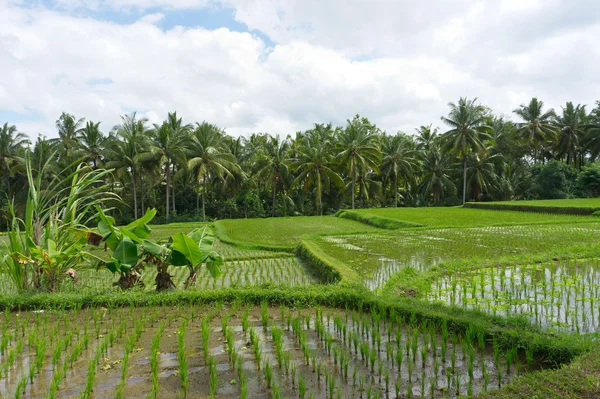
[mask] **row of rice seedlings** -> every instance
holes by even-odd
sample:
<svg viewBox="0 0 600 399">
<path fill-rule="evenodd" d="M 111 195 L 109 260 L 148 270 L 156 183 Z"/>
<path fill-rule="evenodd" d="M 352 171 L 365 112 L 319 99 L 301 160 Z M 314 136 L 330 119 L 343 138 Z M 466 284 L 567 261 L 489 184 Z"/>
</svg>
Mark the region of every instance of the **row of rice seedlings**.
<svg viewBox="0 0 600 399">
<path fill-rule="evenodd" d="M 451 304 L 482 310 L 495 315 L 523 315 L 539 326 L 566 331 L 585 332 L 595 332 L 599 326 L 600 308 L 598 299 L 600 292 L 600 274 L 597 260 L 583 264 L 566 262 L 559 264 L 553 262 L 528 266 L 514 265 L 480 269 L 456 273 L 438 280 L 432 284 L 428 298 L 432 300 L 441 301 Z"/>
<path fill-rule="evenodd" d="M 59 311 L 29 313 L 24 317 L 17 315 L 16 320 L 20 328 L 14 328 L 21 333 L 17 341 L 15 354 L 21 354 L 19 361 L 19 368 L 14 370 L 20 374 L 15 391 L 15 397 L 24 394 L 28 382 L 31 388 L 31 393 L 34 394 L 36 375 L 43 373 L 47 374 L 40 381 L 49 380 L 49 385 L 44 389 L 46 397 L 51 398 L 55 397 L 62 382 L 71 380 L 67 376 L 68 372 L 74 374 L 74 367 L 81 355 L 85 355 L 94 333 L 91 325 L 92 321 L 96 327 L 96 337 L 105 339 L 106 344 L 105 353 L 116 341 L 122 337 L 127 327 L 126 322 L 123 318 L 123 313 L 131 310 L 122 309 L 116 312 L 111 308 L 87 310 L 82 312 L 58 310 Z M 2 378 L 0 386 L 0 395 L 11 391 L 10 384 L 15 378 Z M 99 334 L 100 326 L 107 313 L 111 323 L 106 323 L 107 331 L 105 335 Z M 22 350 L 25 335 L 27 338 L 27 351 Z M 119 324 L 115 323 L 119 315 Z M 47 361 L 51 363 L 46 366 Z"/>
<path fill-rule="evenodd" d="M 269 284 L 293 286 L 301 286 L 313 283 L 313 280 L 299 261 L 293 257 L 282 257 L 278 258 L 251 259 L 240 261 L 230 261 L 224 263 L 221 276 L 216 279 L 212 278 L 207 270 L 202 270 L 198 277 L 197 286 L 201 288 L 214 288 L 237 286 L 254 286 L 264 284 Z"/>
<path fill-rule="evenodd" d="M 397 396 L 403 392 L 410 397 L 415 391 L 422 395 L 446 392 L 448 396 L 464 394 L 469 395 L 489 389 L 491 377 L 495 374 L 499 385 L 521 367 L 515 349 L 506 352 L 504 367 L 497 345 L 493 364 L 483 353 L 485 346 L 482 333 L 475 330 L 469 330 L 465 337 L 450 333 L 444 324 L 441 329 L 441 339 L 435 326 L 424 325 L 403 329 L 404 320 L 399 319 L 394 323 L 386 323 L 381 327 L 381 319 L 372 314 L 371 318 L 353 314 L 351 324 L 338 316 L 332 318 L 329 314 L 325 323 L 322 313 L 318 313 L 313 323 L 308 316 L 297 317 L 292 320 L 292 329 L 298 338 L 299 345 L 303 349 L 305 340 L 303 331 L 309 331 L 309 326 L 313 324 L 320 344 L 329 357 L 329 364 L 333 364 L 335 371 L 348 383 L 351 374 L 354 385 L 362 395 L 366 392 L 367 397 L 378 394 L 378 389 L 389 395 L 392 391 Z M 316 361 L 315 371 L 318 379 L 324 374 Z M 362 368 L 354 364 L 358 360 L 363 363 Z M 510 367 L 515 364 L 519 365 L 514 369 Z M 396 375 L 396 381 L 391 380 Z M 350 373 L 352 363 L 354 367 Z"/>
</svg>

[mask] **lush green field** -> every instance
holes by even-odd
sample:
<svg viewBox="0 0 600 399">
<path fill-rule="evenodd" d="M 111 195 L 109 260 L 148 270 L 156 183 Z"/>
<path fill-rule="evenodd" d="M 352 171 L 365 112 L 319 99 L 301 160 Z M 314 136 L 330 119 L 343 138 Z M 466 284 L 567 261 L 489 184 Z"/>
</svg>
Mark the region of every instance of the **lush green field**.
<svg viewBox="0 0 600 399">
<path fill-rule="evenodd" d="M 301 217 L 254 219 L 222 220 L 214 223 L 216 234 L 222 241 L 252 244 L 267 247 L 283 249 L 293 249 L 297 244 L 301 236 L 316 234 L 328 234 L 350 232 L 370 232 L 378 229 L 355 221 L 328 216 L 318 216 L 316 217 Z"/>
<path fill-rule="evenodd" d="M 578 223 L 587 221 L 600 222 L 599 218 L 592 216 L 586 216 L 551 214 L 547 213 L 544 214 L 512 211 L 501 211 L 482 209 L 475 209 L 458 207 L 440 208 L 431 207 L 427 208 L 382 208 L 360 209 L 352 211 L 367 216 L 373 216 L 415 223 L 430 227 L 476 227 L 551 223 L 555 224 Z"/>
<path fill-rule="evenodd" d="M 178 290 L 164 293 L 153 292 L 157 269 L 147 264 L 141 275 L 145 286 L 126 291 L 114 286 L 116 275 L 81 264 L 76 283 L 67 279 L 56 294 L 17 295 L 9 279 L 0 280 L 0 304 L 8 310 L 0 318 L 0 397 L 183 397 L 346 398 L 445 397 L 529 397 L 522 392 L 538 393 L 544 397 L 577 397 L 577 392 L 593 395 L 598 386 L 585 380 L 561 390 L 553 384 L 554 375 L 561 380 L 600 376 L 600 366 L 586 355 L 564 370 L 531 371 L 567 362 L 591 348 L 600 324 L 600 221 L 598 217 L 457 208 L 398 208 L 353 210 L 363 222 L 333 216 L 266 219 L 221 220 L 212 224 L 184 223 L 152 226 L 152 238 L 159 240 L 206 225 L 218 234 L 212 248 L 224 257 L 221 276 L 213 279 L 205 266 L 200 269 L 195 283 L 186 291 L 187 267 L 168 267 Z M 132 306 L 149 306 L 144 311 Z"/>
<path fill-rule="evenodd" d="M 491 202 L 486 202 L 486 204 L 505 205 L 532 206 L 530 207 L 556 207 L 581 208 L 600 209 L 600 198 L 581 198 L 577 199 L 562 199 L 540 200 L 503 201 Z"/>
</svg>

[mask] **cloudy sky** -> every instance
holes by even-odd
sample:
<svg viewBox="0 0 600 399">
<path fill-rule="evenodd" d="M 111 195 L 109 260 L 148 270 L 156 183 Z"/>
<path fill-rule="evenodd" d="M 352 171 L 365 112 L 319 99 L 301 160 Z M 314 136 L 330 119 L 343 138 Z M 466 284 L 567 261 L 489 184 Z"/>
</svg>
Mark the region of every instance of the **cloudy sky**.
<svg viewBox="0 0 600 399">
<path fill-rule="evenodd" d="M 235 136 L 258 132 L 285 134 L 308 128 L 315 122 L 332 122 L 338 125 L 359 112 L 391 133 L 400 130 L 410 133 L 421 124 L 440 125 L 440 116 L 447 112 L 447 103 L 463 96 L 476 97 L 499 113 L 510 115 L 512 109 L 535 95 L 556 109 L 568 101 L 593 105 L 600 97 L 600 45 L 600 3 L 596 0 L 435 0 L 427 1 L 391 0 L 0 0 L 0 123 L 9 122 L 34 138 L 39 133 L 55 137 L 54 122 L 63 111 L 101 123 L 104 132 L 120 121 L 118 116 L 135 110 L 157 123 L 175 109 L 188 122 L 206 120 L 219 125 Z"/>
</svg>

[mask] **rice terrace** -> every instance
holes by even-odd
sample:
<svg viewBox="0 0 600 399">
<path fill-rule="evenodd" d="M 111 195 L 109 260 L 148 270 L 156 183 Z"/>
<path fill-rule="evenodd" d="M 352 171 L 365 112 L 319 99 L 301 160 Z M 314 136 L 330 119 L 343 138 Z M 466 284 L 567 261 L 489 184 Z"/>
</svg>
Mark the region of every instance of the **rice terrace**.
<svg viewBox="0 0 600 399">
<path fill-rule="evenodd" d="M 49 293 L 26 293 L 18 288 L 25 278 L 9 268 L 22 266 L 24 258 L 4 254 L 4 277 L 1 282 L 0 397 L 103 398 L 120 397 L 177 398 L 410 398 L 594 397 L 598 382 L 597 333 L 600 322 L 599 222 L 598 216 L 544 212 L 479 209 L 471 202 L 468 207 L 341 210 L 336 216 L 225 220 L 208 223 L 149 224 L 157 211 L 152 211 L 122 228 L 98 207 L 98 226 L 79 241 L 78 251 L 102 260 L 104 268 L 78 266 L 76 278 L 60 279 Z M 45 251 L 49 278 L 60 254 L 51 246 Z M 13 231 L 2 235 L 7 249 L 9 240 L 19 241 L 27 232 Z M 567 206 L 570 200 L 558 200 L 551 205 Z M 92 246 L 95 235 L 103 244 L 100 248 Z M 127 288 L 131 276 L 138 278 Z"/>
</svg>

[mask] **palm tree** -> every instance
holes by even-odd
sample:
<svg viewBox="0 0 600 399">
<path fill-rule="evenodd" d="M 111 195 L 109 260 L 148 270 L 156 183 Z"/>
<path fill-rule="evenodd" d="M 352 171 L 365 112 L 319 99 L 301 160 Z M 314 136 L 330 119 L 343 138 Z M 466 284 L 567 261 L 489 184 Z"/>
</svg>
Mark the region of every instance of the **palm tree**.
<svg viewBox="0 0 600 399">
<path fill-rule="evenodd" d="M 468 169 L 469 183 L 471 186 L 472 198 L 476 201 L 478 201 L 482 191 L 489 191 L 494 185 L 497 175 L 494 162 L 496 158 L 500 158 L 500 154 L 494 154 L 492 146 L 485 149 L 480 153 L 472 153 L 470 156 L 470 165 Z"/>
<path fill-rule="evenodd" d="M 567 102 L 565 107 L 562 108 L 562 115 L 556 116 L 555 123 L 558 130 L 558 134 L 555 146 L 559 156 L 567 155 L 567 165 L 576 160 L 576 153 L 579 149 L 582 140 L 585 136 L 588 128 L 585 105 L 580 105 L 574 106 L 572 102 Z"/>
<path fill-rule="evenodd" d="M 278 137 L 269 137 L 264 147 L 264 156 L 257 161 L 258 170 L 256 173 L 257 180 L 261 181 L 270 182 L 272 194 L 272 217 L 275 217 L 276 204 L 277 184 L 283 182 L 283 179 L 288 175 L 287 155 L 289 148 L 289 144 L 286 140 L 282 140 Z"/>
<path fill-rule="evenodd" d="M 71 114 L 63 112 L 56 122 L 56 126 L 59 136 L 57 139 L 53 139 L 56 144 L 59 145 L 59 157 L 65 167 L 70 164 L 73 159 L 74 159 L 72 151 L 78 147 L 78 137 L 83 130 L 82 125 L 84 121 L 84 118 L 77 119 Z"/>
<path fill-rule="evenodd" d="M 414 170 L 417 166 L 417 162 L 414 156 L 414 150 L 410 148 L 408 138 L 402 133 L 392 137 L 384 136 L 381 141 L 381 148 L 382 158 L 380 168 L 381 172 L 387 179 L 392 178 L 394 194 L 394 207 L 398 207 L 398 179 L 401 177 L 406 180 L 413 175 Z"/>
<path fill-rule="evenodd" d="M 297 176 L 291 184 L 291 188 L 301 185 L 306 190 L 314 185 L 316 198 L 316 213 L 322 216 L 322 199 L 323 185 L 330 186 L 331 183 L 340 188 L 344 187 L 343 179 L 332 169 L 332 165 L 331 146 L 328 140 L 322 140 L 322 136 L 317 133 L 310 132 L 302 140 L 302 145 L 297 148 L 297 156 L 294 162 Z"/>
<path fill-rule="evenodd" d="M 374 127 L 366 119 L 362 119 L 357 115 L 352 121 L 348 120 L 347 128 L 340 132 L 338 139 L 337 148 L 338 152 L 335 159 L 338 164 L 342 167 L 348 167 L 350 176 L 352 180 L 351 186 L 352 198 L 352 209 L 355 208 L 355 188 L 358 171 L 361 170 L 366 174 L 369 169 L 378 172 L 378 168 L 381 158 L 381 154 L 377 140 L 377 135 Z"/>
<path fill-rule="evenodd" d="M 537 159 L 538 151 L 542 144 L 554 138 L 556 129 L 551 122 L 556 115 L 553 109 L 543 112 L 542 110 L 544 103 L 533 97 L 528 105 L 521 105 L 512 112 L 516 114 L 525 122 L 517 123 L 517 134 L 528 144 L 534 147 L 534 164 L 537 163 Z"/>
<path fill-rule="evenodd" d="M 469 154 L 473 152 L 478 152 L 484 149 L 486 141 L 491 140 L 492 128 L 486 124 L 485 107 L 476 104 L 477 98 L 470 100 L 464 98 L 460 98 L 457 104 L 449 103 L 450 111 L 448 117 L 441 117 L 442 121 L 452 128 L 443 134 L 444 145 L 446 150 L 456 152 L 463 165 L 463 205 L 466 201 L 467 169 L 467 162 Z"/>
<path fill-rule="evenodd" d="M 440 199 L 441 194 L 450 191 L 455 191 L 456 188 L 450 177 L 447 173 L 450 168 L 449 161 L 446 155 L 442 155 L 438 148 L 431 148 L 424 156 L 422 162 L 422 168 L 423 174 L 421 182 L 419 185 L 419 190 L 426 195 L 432 194 L 434 203 L 437 203 Z"/>
<path fill-rule="evenodd" d="M 122 169 L 124 168 L 128 170 L 131 176 L 133 192 L 134 212 L 134 218 L 138 218 L 137 186 L 139 171 L 139 164 L 138 155 L 147 149 L 148 140 L 146 133 L 146 128 L 147 118 L 137 118 L 135 111 L 131 114 L 121 116 L 122 123 L 113 128 L 114 132 L 124 140 L 122 141 L 117 140 L 113 149 L 113 153 L 112 162 L 106 166 Z"/>
<path fill-rule="evenodd" d="M 438 128 L 432 128 L 431 124 L 428 126 L 420 126 L 420 128 L 416 129 L 417 135 L 415 139 L 417 146 L 421 151 L 426 152 L 433 146 L 435 141 L 438 139 Z"/>
<path fill-rule="evenodd" d="M 18 167 L 24 165 L 24 160 L 21 153 L 30 142 L 26 135 L 18 132 L 16 126 L 5 123 L 0 129 L 0 172 L 2 175 L 6 189 L 6 193 L 11 194 L 10 176 L 13 176 Z"/>
<path fill-rule="evenodd" d="M 207 180 L 211 177 L 216 177 L 222 179 L 226 176 L 232 176 L 232 170 L 238 169 L 237 161 L 234 156 L 222 148 L 222 142 L 223 132 L 216 126 L 204 122 L 201 124 L 198 123 L 196 128 L 193 133 L 189 151 L 189 158 L 187 166 L 194 174 L 196 182 L 202 184 L 202 220 L 206 221 L 205 202 L 205 193 L 208 187 Z"/>
<path fill-rule="evenodd" d="M 77 145 L 80 152 L 82 153 L 85 160 L 93 164 L 94 169 L 97 169 L 103 158 L 105 137 L 99 129 L 100 122 L 95 123 L 88 121 L 80 133 Z"/>
<path fill-rule="evenodd" d="M 181 119 L 176 119 L 176 113 L 169 113 L 169 119 L 160 125 L 154 124 L 153 128 L 150 132 L 151 137 L 150 142 L 149 151 L 141 157 L 151 157 L 155 160 L 157 164 L 164 167 L 166 184 L 165 191 L 165 216 L 167 223 L 169 220 L 169 212 L 170 208 L 169 204 L 171 181 L 171 169 L 174 164 L 183 164 L 186 159 L 186 153 L 188 142 L 188 127 L 181 124 Z"/>
</svg>

